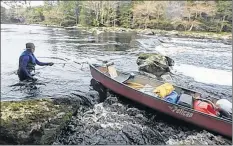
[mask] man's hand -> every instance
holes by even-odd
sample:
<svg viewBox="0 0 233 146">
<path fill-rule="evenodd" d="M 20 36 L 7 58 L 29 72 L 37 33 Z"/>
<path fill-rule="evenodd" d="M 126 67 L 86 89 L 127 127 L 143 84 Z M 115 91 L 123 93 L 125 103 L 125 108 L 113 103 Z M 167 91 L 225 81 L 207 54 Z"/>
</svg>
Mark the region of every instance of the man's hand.
<svg viewBox="0 0 233 146">
<path fill-rule="evenodd" d="M 32 77 L 26 80 L 29 81 L 35 82 L 39 79 Z"/>
<path fill-rule="evenodd" d="M 51 62 L 47 64 L 50 66 L 55 65 L 53 64 L 55 63 Z"/>
<path fill-rule="evenodd" d="M 32 80 L 33 82 L 34 80 L 34 82 L 38 80 L 38 79 L 33 77 Z"/>
</svg>

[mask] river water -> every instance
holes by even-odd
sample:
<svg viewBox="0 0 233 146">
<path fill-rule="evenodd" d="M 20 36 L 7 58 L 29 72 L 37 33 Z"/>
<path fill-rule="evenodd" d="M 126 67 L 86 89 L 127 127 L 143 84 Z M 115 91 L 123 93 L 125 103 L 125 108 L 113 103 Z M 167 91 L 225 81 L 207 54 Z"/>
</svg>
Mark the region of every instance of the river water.
<svg viewBox="0 0 233 146">
<path fill-rule="evenodd" d="M 174 82 L 179 85 L 199 91 L 204 94 L 220 98 L 226 98 L 232 101 L 232 46 L 225 44 L 220 41 L 203 39 L 177 38 L 158 36 L 152 36 L 140 35 L 131 32 L 119 33 L 106 33 L 95 34 L 82 30 L 42 27 L 43 26 L 11 25 L 1 24 L 1 100 L 19 100 L 46 97 L 73 97 L 82 94 L 87 94 L 94 91 L 90 85 L 91 76 L 87 62 L 99 63 L 105 60 L 114 62 L 117 69 L 128 72 L 133 71 L 137 71 L 136 61 L 138 53 L 145 52 L 159 52 L 165 55 L 169 56 L 175 60 L 175 65 L 172 71 L 175 75 Z M 127 107 L 131 104 L 114 100 L 113 108 L 119 107 L 123 107 L 122 113 L 112 112 L 112 103 L 108 106 L 104 106 L 100 103 L 95 105 L 91 112 L 92 118 L 98 119 L 105 115 L 105 126 L 108 132 L 101 130 L 94 130 L 95 134 L 93 140 L 85 141 L 82 136 L 82 140 L 68 141 L 71 138 L 80 137 L 80 134 L 75 133 L 63 134 L 58 138 L 57 143 L 64 144 L 164 144 L 170 144 L 179 141 L 190 139 L 199 137 L 203 138 L 210 137 L 210 133 L 203 131 L 199 132 L 188 129 L 187 126 L 174 126 L 161 120 L 157 126 L 153 125 L 154 118 L 148 113 L 141 108 Z M 26 86 L 11 86 L 19 83 L 16 73 L 19 56 L 24 49 L 27 42 L 33 42 L 36 47 L 35 55 L 39 61 L 46 62 L 54 62 L 54 66 L 36 67 L 36 76 L 41 84 L 36 85 L 36 89 L 29 88 Z M 94 123 L 96 127 L 101 129 L 101 122 L 94 122 L 88 124 L 85 120 L 79 117 L 73 117 L 71 125 L 81 124 L 85 127 L 92 127 Z M 187 134 L 185 135 L 163 138 L 166 135 L 173 135 L 176 130 Z M 225 144 L 230 142 L 227 140 L 221 139 L 214 137 L 217 144 Z M 132 109 L 137 111 L 137 114 L 133 116 L 127 113 Z M 111 127 L 112 122 L 118 129 L 116 133 Z M 124 133 L 123 139 L 119 127 L 124 127 Z M 161 138 L 150 140 L 154 135 L 160 135 Z M 162 127 L 167 127 L 171 132 L 167 133 Z M 127 123 L 119 126 L 115 125 L 119 122 Z M 131 138 L 136 135 L 142 138 L 137 139 Z M 101 117 L 93 117 L 98 112 Z M 137 115 L 141 116 L 142 120 L 137 120 Z M 144 126 L 144 133 L 139 130 Z M 149 123 L 144 121 L 149 117 Z M 120 142 L 113 142 L 117 138 Z M 119 117 L 121 121 L 116 122 Z M 117 97 L 109 97 L 109 99 Z M 84 118 L 86 113 L 83 113 Z M 89 134 L 84 132 L 87 136 Z"/>
</svg>

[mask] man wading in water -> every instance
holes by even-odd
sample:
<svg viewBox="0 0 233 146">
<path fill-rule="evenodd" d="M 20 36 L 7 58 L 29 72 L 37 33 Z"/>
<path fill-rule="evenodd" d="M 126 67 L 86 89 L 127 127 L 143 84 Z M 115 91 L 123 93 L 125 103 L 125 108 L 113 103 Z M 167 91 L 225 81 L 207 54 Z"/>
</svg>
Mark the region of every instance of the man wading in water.
<svg viewBox="0 0 233 146">
<path fill-rule="evenodd" d="M 35 69 L 36 64 L 40 66 L 51 66 L 55 63 L 50 62 L 48 63 L 39 62 L 36 58 L 33 53 L 34 53 L 35 49 L 35 45 L 32 43 L 27 43 L 26 46 L 26 50 L 20 55 L 19 60 L 19 67 L 17 73 L 20 81 L 28 80 L 36 81 L 37 79 L 32 76 L 31 72 L 36 70 Z"/>
</svg>

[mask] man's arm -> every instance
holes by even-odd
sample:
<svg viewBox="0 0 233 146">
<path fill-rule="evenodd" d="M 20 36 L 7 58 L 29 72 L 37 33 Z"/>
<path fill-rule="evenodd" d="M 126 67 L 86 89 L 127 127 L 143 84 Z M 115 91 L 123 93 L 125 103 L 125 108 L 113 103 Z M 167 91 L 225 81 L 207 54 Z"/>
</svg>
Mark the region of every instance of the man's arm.
<svg viewBox="0 0 233 146">
<path fill-rule="evenodd" d="M 44 63 L 39 61 L 35 58 L 36 63 L 37 65 L 42 66 L 49 65 L 49 63 Z"/>
<path fill-rule="evenodd" d="M 47 63 L 39 62 L 41 61 L 37 60 L 37 58 L 33 55 L 35 59 L 37 65 L 42 66 L 50 65 L 50 66 L 54 64 L 54 63 L 51 62 Z"/>
<path fill-rule="evenodd" d="M 27 77 L 33 79 L 33 78 L 26 68 L 29 61 L 29 56 L 23 56 L 22 61 L 22 65 L 21 63 L 20 69 Z"/>
</svg>

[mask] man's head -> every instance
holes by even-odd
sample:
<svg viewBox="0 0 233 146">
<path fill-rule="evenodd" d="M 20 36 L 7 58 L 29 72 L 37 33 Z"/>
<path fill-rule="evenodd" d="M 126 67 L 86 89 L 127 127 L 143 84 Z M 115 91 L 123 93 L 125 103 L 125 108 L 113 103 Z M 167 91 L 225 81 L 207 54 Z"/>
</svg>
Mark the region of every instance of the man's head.
<svg viewBox="0 0 233 146">
<path fill-rule="evenodd" d="M 32 43 L 26 43 L 26 49 L 31 51 L 33 54 L 35 50 L 35 45 Z"/>
</svg>

